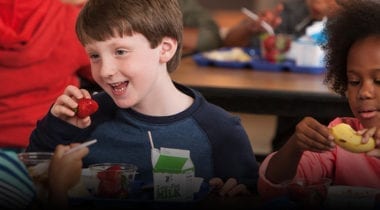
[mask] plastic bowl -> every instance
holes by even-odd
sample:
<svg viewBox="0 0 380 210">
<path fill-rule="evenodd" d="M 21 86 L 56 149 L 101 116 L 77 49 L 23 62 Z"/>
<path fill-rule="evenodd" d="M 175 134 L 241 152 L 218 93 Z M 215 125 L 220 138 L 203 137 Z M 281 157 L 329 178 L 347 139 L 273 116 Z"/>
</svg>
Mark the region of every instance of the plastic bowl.
<svg viewBox="0 0 380 210">
<path fill-rule="evenodd" d="M 137 172 L 137 166 L 132 164 L 124 163 L 100 163 L 98 164 L 93 164 L 89 166 L 90 174 L 92 181 L 91 180 L 92 187 L 88 187 L 93 194 L 98 197 L 109 198 L 127 198 L 130 188 L 131 184 L 134 180 Z"/>
<path fill-rule="evenodd" d="M 322 206 L 325 201 L 327 197 L 328 189 L 332 181 L 331 179 L 327 178 L 323 178 L 315 182 L 311 182 L 307 180 L 303 179 L 297 179 L 285 182 L 284 184 L 288 195 L 290 200 L 294 201 L 306 207 L 318 207 Z"/>
<path fill-rule="evenodd" d="M 32 179 L 37 191 L 39 198 L 44 199 L 46 199 L 48 190 L 48 169 L 53 153 L 47 152 L 23 152 L 25 153 L 20 153 L 18 154 L 18 158 L 23 162 L 27 169 L 29 174 Z"/>
</svg>

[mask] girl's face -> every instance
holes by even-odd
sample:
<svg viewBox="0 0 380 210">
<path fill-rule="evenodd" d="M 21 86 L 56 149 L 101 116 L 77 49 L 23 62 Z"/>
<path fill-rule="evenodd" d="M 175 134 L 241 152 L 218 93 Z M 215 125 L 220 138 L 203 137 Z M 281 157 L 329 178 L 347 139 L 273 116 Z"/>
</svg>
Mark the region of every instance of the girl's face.
<svg viewBox="0 0 380 210">
<path fill-rule="evenodd" d="M 127 108 L 137 106 L 141 103 L 148 97 L 154 95 L 155 88 L 159 87 L 158 82 L 163 71 L 166 75 L 166 62 L 161 62 L 160 55 L 161 43 L 158 47 L 151 49 L 149 41 L 141 34 L 135 32 L 132 36 L 116 37 L 111 38 L 105 41 L 94 41 L 86 45 L 85 48 L 90 58 L 91 64 L 91 69 L 94 80 L 111 96 L 116 104 L 122 108 Z"/>
<path fill-rule="evenodd" d="M 330 16 L 337 10 L 338 6 L 336 2 L 336 0 L 306 0 L 307 6 L 308 6 L 311 17 L 315 20 L 321 20 L 326 16 Z"/>
<path fill-rule="evenodd" d="M 348 80 L 347 95 L 351 109 L 355 117 L 358 118 L 365 128 L 370 128 L 376 126 L 380 126 L 380 36 L 371 36 L 358 41 L 352 45 L 347 58 L 347 76 Z"/>
</svg>

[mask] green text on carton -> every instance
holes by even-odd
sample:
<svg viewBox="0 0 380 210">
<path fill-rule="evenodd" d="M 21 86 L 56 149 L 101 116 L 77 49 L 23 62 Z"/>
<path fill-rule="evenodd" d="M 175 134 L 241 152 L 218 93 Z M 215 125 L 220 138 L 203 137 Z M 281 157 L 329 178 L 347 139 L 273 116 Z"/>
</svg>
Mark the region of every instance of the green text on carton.
<svg viewBox="0 0 380 210">
<path fill-rule="evenodd" d="M 190 155 L 190 151 L 186 150 L 175 149 L 169 148 L 160 148 L 160 150 L 156 149 L 152 149 L 152 157 L 154 184 L 154 196 L 155 200 L 192 200 L 194 191 L 193 181 L 194 175 L 194 166 L 191 160 Z"/>
</svg>

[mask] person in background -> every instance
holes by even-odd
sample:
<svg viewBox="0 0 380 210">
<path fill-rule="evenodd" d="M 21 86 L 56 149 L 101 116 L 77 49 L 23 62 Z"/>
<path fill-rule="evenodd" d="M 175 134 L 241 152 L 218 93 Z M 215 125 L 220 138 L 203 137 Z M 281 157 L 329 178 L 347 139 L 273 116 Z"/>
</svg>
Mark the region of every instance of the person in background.
<svg viewBox="0 0 380 210">
<path fill-rule="evenodd" d="M 380 28 L 379 21 L 380 3 L 376 1 L 357 0 L 341 2 L 341 9 L 336 10 L 337 13 L 328 20 L 325 30 L 327 37 L 327 42 L 324 46 L 327 54 L 326 58 L 327 65 L 326 84 L 337 93 L 347 97 L 354 117 L 339 117 L 330 122 L 327 127 L 311 117 L 306 117 L 299 122 L 293 135 L 280 150 L 269 155 L 260 166 L 258 190 L 261 196 L 268 199 L 280 195 L 284 192 L 282 183 L 288 180 L 301 178 L 311 182 L 315 182 L 322 178 L 330 178 L 333 185 L 340 185 L 380 189 L 380 116 L 378 110 L 380 103 L 380 89 L 378 84 L 380 60 Z M 362 143 L 366 143 L 369 137 L 373 137 L 377 143 L 375 149 L 367 153 L 351 153 L 334 144 L 329 128 L 341 122 L 349 124 L 357 131 L 363 135 Z"/>
<path fill-rule="evenodd" d="M 276 33 L 283 33 L 292 35 L 296 38 L 305 34 L 305 29 L 315 21 L 321 21 L 324 17 L 332 15 L 337 8 L 336 0 L 288 0 L 278 4 L 274 9 L 260 12 L 260 20 L 268 22 L 275 30 Z M 260 25 L 260 21 L 255 21 L 247 17 L 229 30 L 223 41 L 224 46 L 233 46 L 248 47 L 257 46 L 259 35 L 266 32 Z"/>
<path fill-rule="evenodd" d="M 336 0 L 287 0 L 277 5 L 273 10 L 263 11 L 261 15 L 261 20 L 267 21 L 269 23 L 275 28 L 275 33 L 282 33 L 292 35 L 294 39 L 296 39 L 304 35 L 307 28 L 317 21 L 321 21 L 326 17 L 332 16 L 338 7 Z M 230 30 L 224 40 L 224 45 L 229 46 L 235 46 L 259 48 L 259 35 L 266 32 L 260 25 L 258 21 L 253 21 L 252 19 L 246 18 Z M 293 134 L 295 126 L 303 117 L 289 116 L 281 116 L 277 116 L 277 121 L 276 132 L 272 140 L 272 151 L 278 150 L 289 138 Z M 329 117 L 318 117 L 318 119 L 321 123 L 326 124 L 333 119 Z"/>
<path fill-rule="evenodd" d="M 234 26 L 228 29 L 227 33 L 223 39 L 223 46 L 230 47 L 258 47 L 258 39 L 259 35 L 265 32 L 265 29 L 260 25 L 260 21 L 265 21 L 269 24 L 274 28 L 278 27 L 282 22 L 280 15 L 284 9 L 283 3 L 279 4 L 273 9 L 260 12 L 259 17 L 259 21 L 255 21 L 248 17 L 246 17 Z"/>
<path fill-rule="evenodd" d="M 15 152 L 11 151 L 7 151 L 0 149 L 0 198 L 0 209 L 38 209 L 43 208 L 40 201 L 36 200 L 37 193 L 33 183 L 24 164 L 20 161 Z M 64 152 L 77 145 L 76 143 L 71 145 L 58 145 L 56 148 L 49 167 L 49 197 L 48 206 L 57 209 L 68 209 L 68 190 L 77 184 L 80 178 L 82 167 L 82 158 L 89 153 L 89 149 L 86 147 L 74 152 L 67 156 L 63 156 Z"/>
<path fill-rule="evenodd" d="M 192 54 L 198 52 L 206 51 L 218 48 L 222 46 L 222 40 L 220 34 L 219 27 L 208 11 L 200 5 L 197 0 L 178 0 L 183 14 L 183 22 L 184 26 L 183 35 L 183 54 L 185 55 Z"/>
<path fill-rule="evenodd" d="M 0 82 L 2 86 L 0 93 L 0 147 L 20 151 L 24 150 L 29 142 L 29 137 L 36 124 L 37 120 L 41 119 L 46 112 L 67 85 L 74 85 L 79 87 L 81 77 L 91 81 L 90 65 L 88 57 L 75 36 L 75 21 L 80 8 L 75 6 L 64 4 L 57 0 L 31 0 L 27 1 L 3 0 L 0 4 Z"/>
<path fill-rule="evenodd" d="M 81 98 L 92 98 L 88 91 L 74 86 L 68 86 L 55 102 L 46 116 L 40 121 L 31 136 L 27 151 L 51 151 L 58 144 L 68 143 L 76 139 L 98 139 L 97 145 L 92 146 L 91 152 L 84 160 L 85 167 L 93 163 L 116 162 L 125 162 L 135 164 L 140 172 L 136 178 L 147 184 L 153 183 L 150 139 L 148 134 L 150 130 L 155 148 L 165 147 L 189 150 L 195 167 L 195 176 L 204 178 L 221 196 L 232 196 L 255 192 L 258 166 L 247 135 L 239 118 L 216 106 L 207 102 L 199 92 L 173 81 L 169 74 L 176 69 L 181 59 L 183 22 L 178 0 L 112 0 L 91 0 L 86 3 L 79 16 L 76 26 L 79 39 L 84 46 L 91 61 L 91 68 L 94 79 L 105 91 L 92 96 L 99 103 L 99 110 L 91 116 L 82 119 L 77 117 L 73 110 L 78 106 L 77 100 Z"/>
</svg>

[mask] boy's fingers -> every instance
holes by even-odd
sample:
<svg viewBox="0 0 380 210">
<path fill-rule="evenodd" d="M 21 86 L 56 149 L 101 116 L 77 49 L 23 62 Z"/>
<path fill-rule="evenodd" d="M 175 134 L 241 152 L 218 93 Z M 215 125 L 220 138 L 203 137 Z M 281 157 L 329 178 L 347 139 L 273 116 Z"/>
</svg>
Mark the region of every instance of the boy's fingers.
<svg viewBox="0 0 380 210">
<path fill-rule="evenodd" d="M 228 194 L 226 193 L 229 193 L 237 184 L 237 183 L 236 179 L 232 178 L 228 179 L 219 192 L 219 195 L 224 196 Z"/>
<path fill-rule="evenodd" d="M 233 196 L 240 195 L 249 195 L 250 193 L 246 186 L 242 184 L 240 184 L 236 186 L 231 190 L 229 191 L 227 195 L 231 197 Z"/>
</svg>

